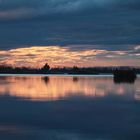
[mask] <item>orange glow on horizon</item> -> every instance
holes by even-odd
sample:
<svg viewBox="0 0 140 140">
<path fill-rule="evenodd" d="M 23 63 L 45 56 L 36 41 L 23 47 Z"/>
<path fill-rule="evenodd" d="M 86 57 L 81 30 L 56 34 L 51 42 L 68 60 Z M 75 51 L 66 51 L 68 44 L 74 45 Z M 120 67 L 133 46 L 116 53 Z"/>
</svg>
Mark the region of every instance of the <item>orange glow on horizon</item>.
<svg viewBox="0 0 140 140">
<path fill-rule="evenodd" d="M 83 67 L 104 66 L 117 66 L 130 65 L 130 64 L 135 66 L 139 65 L 139 59 L 137 58 L 128 57 L 126 52 L 124 51 L 111 51 L 94 49 L 76 50 L 77 51 L 72 50 L 68 47 L 54 46 L 32 46 L 34 47 L 12 49 L 5 51 L 0 51 L 0 64 L 11 65 L 15 67 L 38 67 L 38 68 L 42 67 L 45 63 L 47 63 L 52 67 L 65 67 L 63 66 L 70 67 L 76 66 Z"/>
</svg>

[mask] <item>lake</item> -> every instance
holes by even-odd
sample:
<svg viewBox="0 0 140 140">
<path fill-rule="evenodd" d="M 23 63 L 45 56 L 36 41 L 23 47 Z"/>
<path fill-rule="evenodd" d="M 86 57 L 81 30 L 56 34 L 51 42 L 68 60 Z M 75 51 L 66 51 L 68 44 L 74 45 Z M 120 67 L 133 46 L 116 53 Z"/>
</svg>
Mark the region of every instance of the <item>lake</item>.
<svg viewBox="0 0 140 140">
<path fill-rule="evenodd" d="M 111 75 L 80 76 L 62 76 L 32 75 L 0 75 L 0 139 L 9 140 L 9 139 L 14 140 L 61 140 L 119 140 L 140 140 L 140 77 L 138 77 L 134 83 L 115 83 Z"/>
</svg>

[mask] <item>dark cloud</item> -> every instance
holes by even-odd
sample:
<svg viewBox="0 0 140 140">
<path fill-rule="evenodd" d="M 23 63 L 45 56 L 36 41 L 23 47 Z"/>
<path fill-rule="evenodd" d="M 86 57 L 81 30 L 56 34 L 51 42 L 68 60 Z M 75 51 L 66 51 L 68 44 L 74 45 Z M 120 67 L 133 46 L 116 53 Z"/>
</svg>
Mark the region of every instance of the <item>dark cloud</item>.
<svg viewBox="0 0 140 140">
<path fill-rule="evenodd" d="M 26 9 L 27 11 L 25 12 L 24 10 L 20 13 L 21 15 L 26 13 L 28 17 L 29 12 L 30 14 L 31 12 L 33 16 L 36 16 L 41 14 L 50 15 L 48 14 L 61 13 L 69 12 L 71 13 L 77 11 L 91 10 L 96 11 L 97 9 L 101 11 L 101 9 L 112 9 L 115 7 L 119 8 L 119 9 L 123 7 L 123 8 L 128 9 L 128 8 L 132 9 L 136 9 L 140 6 L 140 2 L 137 0 L 129 0 L 125 1 L 117 0 L 79 0 L 41 0 L 29 0 L 31 1 L 25 0 L 1 0 L 0 3 L 0 11 L 9 14 L 7 13 L 12 14 L 11 12 L 13 12 L 20 9 Z M 18 11 L 17 13 L 14 14 L 18 14 Z"/>
<path fill-rule="evenodd" d="M 0 49 L 6 49 L 15 48 L 19 47 L 39 45 L 39 46 L 46 45 L 69 45 L 73 44 L 78 45 L 95 45 L 99 44 L 106 45 L 110 45 L 111 49 L 121 49 L 121 45 L 128 44 L 133 45 L 132 46 L 140 43 L 139 39 L 140 33 L 140 18 L 139 20 L 140 10 L 139 11 L 140 2 L 137 0 L 129 0 L 125 1 L 117 0 L 61 0 L 26 0 L 1 0 L 0 3 Z M 120 45 L 120 47 L 112 47 L 113 44 Z"/>
</svg>

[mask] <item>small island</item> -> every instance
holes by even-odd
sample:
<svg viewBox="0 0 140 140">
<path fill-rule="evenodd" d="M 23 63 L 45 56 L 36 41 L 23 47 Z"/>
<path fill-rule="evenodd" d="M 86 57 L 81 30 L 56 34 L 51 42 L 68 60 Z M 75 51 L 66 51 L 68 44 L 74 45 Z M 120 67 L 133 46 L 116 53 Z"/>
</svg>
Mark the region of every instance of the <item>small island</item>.
<svg viewBox="0 0 140 140">
<path fill-rule="evenodd" d="M 134 83 L 137 77 L 136 71 L 133 69 L 123 69 L 125 70 L 121 69 L 116 69 L 114 72 L 114 82 L 117 83 Z"/>
</svg>

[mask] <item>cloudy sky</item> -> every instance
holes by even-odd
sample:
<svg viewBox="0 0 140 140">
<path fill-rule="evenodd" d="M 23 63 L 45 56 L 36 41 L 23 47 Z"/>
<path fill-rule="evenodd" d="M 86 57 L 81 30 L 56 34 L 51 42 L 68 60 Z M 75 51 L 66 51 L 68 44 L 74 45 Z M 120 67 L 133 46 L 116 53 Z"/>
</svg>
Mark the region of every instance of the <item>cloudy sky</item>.
<svg viewBox="0 0 140 140">
<path fill-rule="evenodd" d="M 140 0 L 68 0 L 0 0 L 0 64 L 8 64 L 16 66 L 42 66 L 46 61 L 52 66 L 71 66 L 75 65 L 82 66 L 108 66 L 125 65 L 140 66 L 140 39 L 139 41 L 140 33 Z"/>
</svg>

